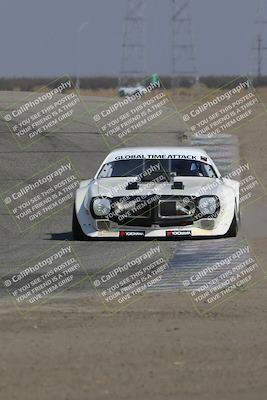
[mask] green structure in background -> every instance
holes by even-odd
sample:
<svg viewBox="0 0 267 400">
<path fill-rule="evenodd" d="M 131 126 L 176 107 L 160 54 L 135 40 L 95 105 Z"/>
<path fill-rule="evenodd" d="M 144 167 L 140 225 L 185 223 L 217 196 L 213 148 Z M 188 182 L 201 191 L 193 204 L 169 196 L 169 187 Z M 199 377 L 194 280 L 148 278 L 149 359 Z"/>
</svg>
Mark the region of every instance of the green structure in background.
<svg viewBox="0 0 267 400">
<path fill-rule="evenodd" d="M 151 83 L 154 84 L 158 83 L 159 79 L 159 75 L 155 73 L 153 75 L 152 73 L 151 79 Z"/>
</svg>

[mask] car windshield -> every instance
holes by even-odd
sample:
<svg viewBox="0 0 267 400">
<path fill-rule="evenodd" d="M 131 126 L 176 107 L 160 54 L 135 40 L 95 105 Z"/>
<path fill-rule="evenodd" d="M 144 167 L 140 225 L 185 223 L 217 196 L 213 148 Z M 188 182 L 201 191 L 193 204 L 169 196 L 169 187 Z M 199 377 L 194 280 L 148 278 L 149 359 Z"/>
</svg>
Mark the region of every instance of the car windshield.
<svg viewBox="0 0 267 400">
<path fill-rule="evenodd" d="M 155 175 L 164 175 L 168 181 L 170 176 L 177 176 L 206 177 L 216 178 L 217 176 L 212 166 L 203 162 L 193 160 L 155 159 L 145 159 L 141 160 L 137 159 L 131 159 L 129 160 L 119 160 L 110 162 L 104 165 L 98 175 L 98 178 L 125 177 L 136 177 L 142 180 L 151 180 L 155 179 Z"/>
</svg>

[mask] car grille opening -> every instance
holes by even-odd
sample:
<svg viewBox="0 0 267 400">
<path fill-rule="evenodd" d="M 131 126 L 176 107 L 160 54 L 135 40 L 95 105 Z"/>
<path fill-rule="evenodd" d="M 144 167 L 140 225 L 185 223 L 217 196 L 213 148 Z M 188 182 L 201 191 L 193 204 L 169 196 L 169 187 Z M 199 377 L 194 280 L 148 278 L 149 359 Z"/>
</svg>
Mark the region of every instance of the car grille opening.
<svg viewBox="0 0 267 400">
<path fill-rule="evenodd" d="M 168 196 L 151 195 L 149 196 L 142 196 L 142 198 L 135 196 L 128 196 L 126 202 L 124 197 L 117 197 L 112 199 L 111 214 L 108 216 L 109 220 L 119 225 L 152 227 L 150 225 L 158 225 L 162 227 L 167 226 L 184 226 L 193 224 L 193 215 L 195 210 L 195 206 L 193 201 L 184 196 L 185 202 L 184 202 L 183 198 L 176 196 L 175 198 Z"/>
</svg>

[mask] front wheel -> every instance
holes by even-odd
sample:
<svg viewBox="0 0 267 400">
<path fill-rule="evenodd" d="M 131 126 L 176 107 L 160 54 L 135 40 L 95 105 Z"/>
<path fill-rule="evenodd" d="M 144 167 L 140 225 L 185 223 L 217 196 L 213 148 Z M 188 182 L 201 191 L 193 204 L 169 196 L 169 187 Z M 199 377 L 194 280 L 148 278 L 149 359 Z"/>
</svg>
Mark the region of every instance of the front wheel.
<svg viewBox="0 0 267 400">
<path fill-rule="evenodd" d="M 73 240 L 84 241 L 88 239 L 86 235 L 83 232 L 80 225 L 77 217 L 75 208 L 75 204 L 74 203 L 73 211 L 72 228 L 72 232 Z"/>
<path fill-rule="evenodd" d="M 235 237 L 237 236 L 239 227 L 238 224 L 236 217 L 236 215 L 234 215 L 233 219 L 228 231 L 225 236 L 226 237 Z"/>
</svg>

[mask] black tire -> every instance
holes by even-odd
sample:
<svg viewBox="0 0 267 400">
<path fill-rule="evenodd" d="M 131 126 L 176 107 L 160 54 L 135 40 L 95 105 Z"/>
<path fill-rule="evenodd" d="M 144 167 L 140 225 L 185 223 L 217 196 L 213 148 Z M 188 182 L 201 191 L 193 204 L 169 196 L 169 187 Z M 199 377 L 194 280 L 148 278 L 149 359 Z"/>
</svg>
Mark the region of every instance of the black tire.
<svg viewBox="0 0 267 400">
<path fill-rule="evenodd" d="M 74 204 L 73 211 L 72 228 L 72 232 L 73 240 L 84 241 L 88 239 L 86 235 L 83 232 L 80 226 L 79 222 L 77 218 L 75 207 L 75 205 Z"/>
<path fill-rule="evenodd" d="M 236 213 L 234 216 L 231 224 L 228 231 L 225 235 L 225 237 L 236 237 L 238 233 L 239 227 L 236 217 Z"/>
</svg>

